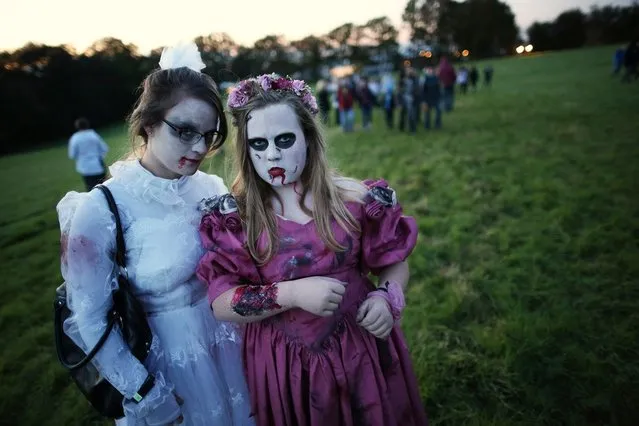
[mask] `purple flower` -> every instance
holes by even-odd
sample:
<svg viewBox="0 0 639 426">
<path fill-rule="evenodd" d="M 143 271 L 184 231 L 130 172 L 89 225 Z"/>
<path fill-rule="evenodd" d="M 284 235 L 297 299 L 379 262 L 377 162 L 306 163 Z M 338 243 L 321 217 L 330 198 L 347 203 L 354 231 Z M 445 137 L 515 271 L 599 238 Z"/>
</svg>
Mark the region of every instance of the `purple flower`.
<svg viewBox="0 0 639 426">
<path fill-rule="evenodd" d="M 307 91 L 304 95 L 302 99 L 302 100 L 314 115 L 318 112 L 318 106 L 315 98 L 310 91 Z"/>
<path fill-rule="evenodd" d="M 272 81 L 272 79 L 270 75 L 263 74 L 265 75 L 260 75 L 257 79 L 258 82 L 264 91 L 267 91 L 271 89 Z"/>
<path fill-rule="evenodd" d="M 293 90 L 294 90 L 296 95 L 300 96 L 305 89 L 306 87 L 306 83 L 302 80 L 294 80 L 290 83 Z"/>
<path fill-rule="evenodd" d="M 281 91 L 290 91 L 302 99 L 302 101 L 314 116 L 319 112 L 317 102 L 308 85 L 302 80 L 293 80 L 288 77 L 283 77 L 273 73 L 271 74 L 264 74 L 254 78 L 243 80 L 233 89 L 229 95 L 227 105 L 231 108 L 239 108 L 245 106 L 253 95 L 254 90 L 253 85 L 256 84 L 264 91 L 276 90 Z"/>
<path fill-rule="evenodd" d="M 236 89 L 240 91 L 243 94 L 249 96 L 251 95 L 253 85 L 257 80 L 253 78 L 252 78 L 240 82 L 236 87 Z"/>
<path fill-rule="evenodd" d="M 238 108 L 244 106 L 249 101 L 249 96 L 245 94 L 238 88 L 232 91 L 229 95 L 227 103 L 229 108 Z"/>
</svg>

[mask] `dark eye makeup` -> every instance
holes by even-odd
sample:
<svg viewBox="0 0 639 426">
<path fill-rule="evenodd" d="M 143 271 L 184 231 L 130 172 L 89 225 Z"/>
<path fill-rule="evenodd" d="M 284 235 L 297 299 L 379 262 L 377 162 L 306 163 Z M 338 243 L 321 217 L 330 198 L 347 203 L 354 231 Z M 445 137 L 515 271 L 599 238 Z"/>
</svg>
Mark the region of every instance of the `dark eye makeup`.
<svg viewBox="0 0 639 426">
<path fill-rule="evenodd" d="M 265 151 L 268 146 L 268 142 L 266 139 L 262 138 L 253 138 L 248 141 L 250 147 L 257 151 Z"/>
<path fill-rule="evenodd" d="M 274 139 L 275 146 L 280 149 L 287 149 L 291 147 L 295 143 L 296 139 L 295 134 L 291 132 L 287 132 L 276 136 Z M 252 138 L 248 140 L 248 142 L 250 147 L 257 151 L 265 151 L 269 144 L 268 140 L 265 138 Z"/>
<path fill-rule="evenodd" d="M 296 137 L 294 133 L 284 133 L 275 137 L 275 144 L 278 148 L 282 149 L 286 149 L 291 147 L 295 142 L 296 141 Z"/>
</svg>

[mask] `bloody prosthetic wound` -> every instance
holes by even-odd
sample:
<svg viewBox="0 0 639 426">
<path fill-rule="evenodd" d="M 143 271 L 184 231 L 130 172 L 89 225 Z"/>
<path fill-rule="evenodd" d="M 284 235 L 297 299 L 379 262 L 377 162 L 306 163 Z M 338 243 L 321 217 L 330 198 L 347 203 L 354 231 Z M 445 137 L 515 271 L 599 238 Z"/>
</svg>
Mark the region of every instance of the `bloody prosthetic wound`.
<svg viewBox="0 0 639 426">
<path fill-rule="evenodd" d="M 281 309 L 281 306 L 276 302 L 278 293 L 278 288 L 276 283 L 264 286 L 258 285 L 248 285 L 236 289 L 231 302 L 231 307 L 234 312 L 241 316 L 256 316 L 272 310 Z"/>
</svg>

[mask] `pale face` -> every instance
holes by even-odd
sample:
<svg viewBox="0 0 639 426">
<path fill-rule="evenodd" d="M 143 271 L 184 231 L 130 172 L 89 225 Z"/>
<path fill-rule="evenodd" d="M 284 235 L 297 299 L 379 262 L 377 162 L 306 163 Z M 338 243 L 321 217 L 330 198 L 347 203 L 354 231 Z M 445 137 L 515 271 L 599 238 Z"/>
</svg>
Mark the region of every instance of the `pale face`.
<svg viewBox="0 0 639 426">
<path fill-rule="evenodd" d="M 256 171 L 261 178 L 272 186 L 277 187 L 292 184 L 298 181 L 306 164 L 307 152 L 307 143 L 296 114 L 292 108 L 285 104 L 276 104 L 252 111 L 247 124 L 247 132 L 250 158 Z"/>
<path fill-rule="evenodd" d="M 208 151 L 204 136 L 200 138 L 196 132 L 203 134 L 209 134 L 216 129 L 218 118 L 216 110 L 209 104 L 199 99 L 193 98 L 185 98 L 167 112 L 165 119 L 170 124 L 175 126 L 177 130 L 173 129 L 168 123 L 160 122 L 151 128 L 146 129 L 149 136 L 147 148 L 141 160 L 143 166 L 157 176 L 169 179 L 174 179 L 182 176 L 195 174 Z M 181 131 L 183 140 L 200 140 L 192 144 L 184 143 L 178 135 Z"/>
</svg>

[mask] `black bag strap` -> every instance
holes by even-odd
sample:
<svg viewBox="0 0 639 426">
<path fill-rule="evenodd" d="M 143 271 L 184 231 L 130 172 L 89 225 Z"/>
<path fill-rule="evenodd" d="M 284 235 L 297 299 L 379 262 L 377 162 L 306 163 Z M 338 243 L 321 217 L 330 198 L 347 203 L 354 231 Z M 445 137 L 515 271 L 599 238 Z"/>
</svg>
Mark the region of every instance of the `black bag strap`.
<svg viewBox="0 0 639 426">
<path fill-rule="evenodd" d="M 118 275 L 124 275 L 127 279 L 118 279 L 119 286 L 128 285 L 128 273 L 126 269 L 125 260 L 125 245 L 122 226 L 118 209 L 111 191 L 105 185 L 95 185 L 104 195 L 110 210 L 114 216 L 116 227 L 116 245 L 115 262 L 118 267 Z M 63 366 L 72 370 L 80 368 L 84 366 L 93 359 L 96 354 L 103 346 L 111 332 L 115 323 L 118 313 L 112 308 L 107 316 L 108 320 L 106 328 L 96 344 L 83 359 L 74 364 L 70 364 L 62 352 L 60 344 L 56 344 L 57 354 L 60 361 Z M 56 342 L 61 342 L 62 325 L 61 310 L 56 305 L 55 314 L 55 336 Z"/>
<path fill-rule="evenodd" d="M 118 209 L 114 198 L 110 190 L 105 185 L 96 185 L 96 188 L 102 191 L 107 201 L 110 210 L 114 216 L 116 227 L 116 251 L 115 258 L 117 266 L 121 268 L 126 268 L 126 256 L 125 245 L 122 226 Z"/>
<path fill-rule="evenodd" d="M 62 329 L 62 323 L 63 319 L 61 317 L 62 313 L 62 309 L 55 309 L 55 318 L 56 326 L 54 330 L 56 342 L 56 349 L 58 358 L 61 364 L 66 368 L 70 370 L 78 369 L 83 367 L 93 359 L 96 354 L 103 346 L 110 334 L 115 324 L 117 314 L 113 311 L 110 312 L 108 316 L 108 322 L 104 332 L 98 341 L 88 354 L 75 364 L 70 363 L 63 352 L 61 343 L 63 338 L 62 333 L 65 333 Z"/>
<path fill-rule="evenodd" d="M 116 245 L 115 262 L 118 268 L 118 273 L 119 277 L 118 281 L 119 287 L 126 291 L 130 291 L 129 286 L 128 271 L 126 267 L 126 251 L 123 230 L 119 213 L 115 200 L 110 190 L 104 185 L 100 184 L 95 186 L 102 191 L 107 201 L 110 210 L 113 214 L 116 226 Z"/>
</svg>

